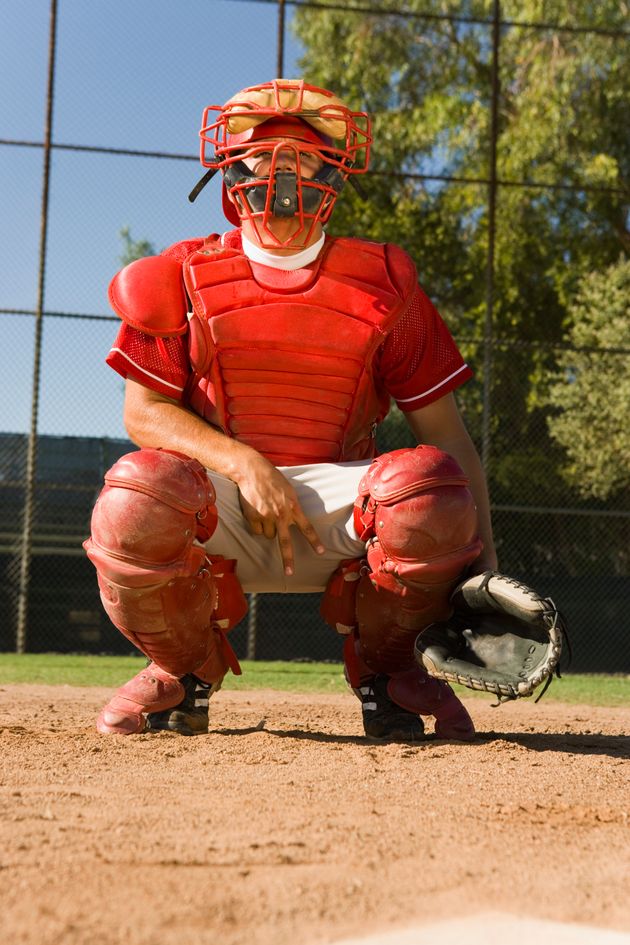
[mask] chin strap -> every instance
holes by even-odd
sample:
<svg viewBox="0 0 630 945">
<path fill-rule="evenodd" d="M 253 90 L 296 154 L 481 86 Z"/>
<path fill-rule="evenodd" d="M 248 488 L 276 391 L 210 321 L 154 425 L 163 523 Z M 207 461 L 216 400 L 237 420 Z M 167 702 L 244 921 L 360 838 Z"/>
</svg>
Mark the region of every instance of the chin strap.
<svg viewBox="0 0 630 945">
<path fill-rule="evenodd" d="M 348 178 L 348 182 L 352 187 L 362 201 L 367 202 L 369 198 L 367 193 L 363 187 L 355 177 L 351 175 Z"/>
<path fill-rule="evenodd" d="M 198 182 L 188 196 L 188 200 L 192 203 L 197 197 L 218 171 L 218 166 L 213 168 L 210 168 Z"/>
</svg>

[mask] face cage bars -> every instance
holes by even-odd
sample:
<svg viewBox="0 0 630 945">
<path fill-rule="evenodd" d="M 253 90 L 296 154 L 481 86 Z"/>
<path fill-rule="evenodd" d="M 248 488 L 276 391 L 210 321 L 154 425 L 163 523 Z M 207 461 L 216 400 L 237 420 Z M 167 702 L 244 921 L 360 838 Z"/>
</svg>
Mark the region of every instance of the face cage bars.
<svg viewBox="0 0 630 945">
<path fill-rule="evenodd" d="M 326 162 L 343 169 L 350 174 L 364 174 L 368 168 L 372 140 L 370 119 L 364 112 L 353 112 L 348 109 L 341 110 L 338 106 L 322 107 L 316 110 L 283 109 L 279 111 L 271 108 L 263 108 L 238 104 L 225 113 L 224 106 L 207 106 L 204 110 L 201 129 L 199 135 L 201 140 L 200 159 L 204 167 L 220 169 L 239 159 L 247 143 L 241 136 L 247 132 L 233 133 L 228 132 L 228 124 L 231 118 L 251 119 L 253 116 L 268 119 L 286 116 L 300 118 L 308 122 L 309 118 L 344 122 L 345 136 L 328 144 L 323 140 L 317 147 Z M 214 122 L 208 121 L 212 112 L 221 112 L 220 117 Z M 316 149 L 304 142 L 305 146 L 302 150 Z M 261 121 L 251 128 L 252 131 L 265 121 Z M 316 126 L 312 126 L 316 133 L 320 133 Z"/>
<path fill-rule="evenodd" d="M 256 230 L 263 246 L 270 248 L 291 246 L 295 248 L 306 245 L 317 223 L 325 224 L 330 217 L 336 199 L 347 177 L 346 167 L 339 166 L 333 172 L 339 182 L 337 188 L 332 180 L 317 177 L 309 178 L 301 175 L 301 152 L 316 153 L 324 160 L 325 156 L 314 146 L 297 141 L 293 142 L 280 141 L 274 144 L 268 176 L 258 178 L 253 175 L 230 186 L 224 180 L 224 186 L 236 200 L 240 216 L 248 220 Z M 281 198 L 278 189 L 278 170 L 277 166 L 280 153 L 287 150 L 293 151 L 294 155 L 295 179 L 296 210 L 285 215 L 278 211 L 277 202 Z M 292 219 L 300 225 L 282 241 L 271 228 L 271 219 Z M 240 161 L 258 153 L 270 151 L 270 142 L 260 142 L 240 155 Z M 264 206 L 260 210 L 255 206 L 261 202 L 255 199 L 256 189 L 264 193 Z M 254 200 L 249 199 L 253 194 Z"/>
</svg>

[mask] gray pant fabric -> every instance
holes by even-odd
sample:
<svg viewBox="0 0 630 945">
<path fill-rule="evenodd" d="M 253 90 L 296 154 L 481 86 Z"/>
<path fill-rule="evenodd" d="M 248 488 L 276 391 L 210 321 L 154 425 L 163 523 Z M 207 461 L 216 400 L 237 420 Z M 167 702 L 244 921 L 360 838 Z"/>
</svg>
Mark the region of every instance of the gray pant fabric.
<svg viewBox="0 0 630 945">
<path fill-rule="evenodd" d="M 285 575 L 277 540 L 251 534 L 240 510 L 237 485 L 232 481 L 209 470 L 208 474 L 216 490 L 219 519 L 218 527 L 205 546 L 209 554 L 233 558 L 238 562 L 236 572 L 244 591 L 254 593 L 312 593 L 324 590 L 330 576 L 342 560 L 364 556 L 365 543 L 358 539 L 353 524 L 353 508 L 360 480 L 371 460 L 337 464 L 319 464 L 279 468 L 295 489 L 303 512 L 315 528 L 326 550 L 325 554 L 318 556 L 296 526 L 291 528 L 295 560 L 294 575 Z"/>
</svg>

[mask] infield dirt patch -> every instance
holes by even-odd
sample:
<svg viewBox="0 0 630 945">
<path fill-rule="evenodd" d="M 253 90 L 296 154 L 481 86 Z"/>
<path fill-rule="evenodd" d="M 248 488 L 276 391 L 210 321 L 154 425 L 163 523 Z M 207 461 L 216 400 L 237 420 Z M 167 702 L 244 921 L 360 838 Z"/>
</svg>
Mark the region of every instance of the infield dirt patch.
<svg viewBox="0 0 630 945">
<path fill-rule="evenodd" d="M 26 945 L 306 945 L 487 910 L 630 931 L 629 740 L 630 710 L 520 701 L 494 709 L 486 699 L 465 700 L 480 733 L 475 744 L 456 744 L 429 740 L 414 746 L 369 744 L 362 735 L 358 702 L 350 695 L 299 695 L 265 691 L 220 692 L 211 702 L 211 734 L 190 739 L 162 732 L 125 738 L 98 736 L 93 720 L 111 690 L 15 685 L 0 689 L 2 755 L 0 887 L 3 941 Z"/>
</svg>

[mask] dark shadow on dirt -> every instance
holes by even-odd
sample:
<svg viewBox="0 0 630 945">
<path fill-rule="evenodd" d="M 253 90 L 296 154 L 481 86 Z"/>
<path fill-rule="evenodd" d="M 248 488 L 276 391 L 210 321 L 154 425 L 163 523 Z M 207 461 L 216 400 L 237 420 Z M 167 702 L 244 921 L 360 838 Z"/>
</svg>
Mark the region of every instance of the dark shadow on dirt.
<svg viewBox="0 0 630 945">
<path fill-rule="evenodd" d="M 240 729 L 210 729 L 212 734 L 228 736 L 247 735 L 262 731 L 275 737 L 317 741 L 338 744 L 372 744 L 363 736 L 347 736 L 315 731 L 308 731 L 299 729 L 287 730 L 276 730 L 257 726 Z"/>
<path fill-rule="evenodd" d="M 603 755 L 626 759 L 630 758 L 630 736 L 621 735 L 559 733 L 499 733 L 491 731 L 487 732 L 477 733 L 476 740 L 480 744 L 497 741 L 519 745 L 530 750 L 539 752 L 550 751 L 560 752 L 568 754 Z"/>
<path fill-rule="evenodd" d="M 602 755 L 625 759 L 630 758 L 630 737 L 622 735 L 546 733 L 503 733 L 491 731 L 478 733 L 473 742 L 457 742 L 438 738 L 432 733 L 428 733 L 421 741 L 400 743 L 417 747 L 439 746 L 450 743 L 482 748 L 489 743 L 497 741 L 521 746 L 529 750 L 540 752 L 551 751 L 569 754 Z M 275 737 L 315 741 L 320 743 L 366 745 L 387 744 L 364 736 L 346 735 L 298 729 L 277 730 L 257 727 L 211 729 L 212 734 L 226 736 L 236 736 L 249 735 L 262 731 Z"/>
</svg>

